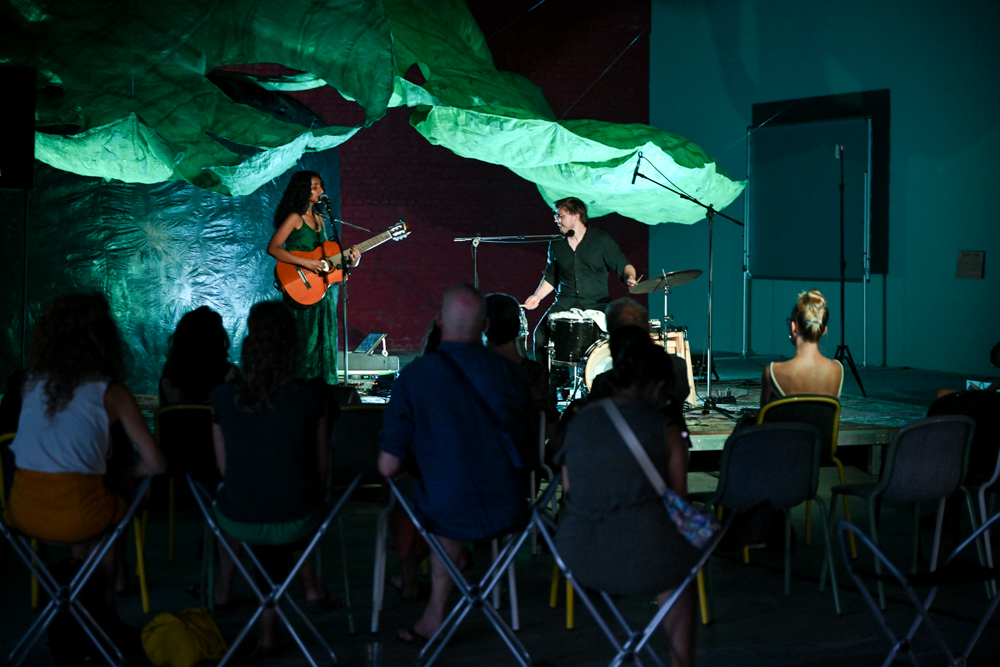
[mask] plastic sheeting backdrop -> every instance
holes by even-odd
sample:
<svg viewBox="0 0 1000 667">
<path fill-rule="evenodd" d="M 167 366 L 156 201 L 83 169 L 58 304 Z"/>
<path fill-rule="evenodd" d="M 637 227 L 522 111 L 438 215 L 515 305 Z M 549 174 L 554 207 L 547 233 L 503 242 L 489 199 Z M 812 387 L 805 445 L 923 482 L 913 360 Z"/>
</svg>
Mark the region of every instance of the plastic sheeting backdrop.
<svg viewBox="0 0 1000 667">
<path fill-rule="evenodd" d="M 232 343 L 230 359 L 237 362 L 250 307 L 258 301 L 279 298 L 272 282 L 274 261 L 267 255 L 264 242 L 273 232 L 272 215 L 292 173 L 267 183 L 248 196 L 234 197 L 210 192 L 182 181 L 146 185 L 79 176 L 36 162 L 35 187 L 28 198 L 27 269 L 25 273 L 22 254 L 23 198 L 19 193 L 0 193 L 0 219 L 5 243 L 0 248 L 0 274 L 5 289 L 0 290 L 0 370 L 8 372 L 20 365 L 23 303 L 27 303 L 28 332 L 46 305 L 58 294 L 98 289 L 108 296 L 129 353 L 131 388 L 140 393 L 155 393 L 171 335 L 182 314 L 204 304 L 220 313 Z M 225 89 L 234 99 L 308 125 L 320 123 L 305 106 L 282 95 L 229 84 Z M 339 216 L 339 159 L 335 149 L 303 156 L 296 166 L 324 174 L 326 190 Z"/>
<path fill-rule="evenodd" d="M 261 2 L 256 0 L 143 2 L 12 0 L 0 16 L 0 59 L 39 70 L 38 126 L 71 125 L 81 130 L 71 135 L 36 133 L 38 159 L 72 173 L 146 183 L 181 179 L 222 194 L 248 194 L 290 168 L 302 153 L 338 146 L 361 129 L 341 127 L 314 129 L 282 121 L 229 100 L 205 75 L 217 66 L 276 62 L 305 74 L 258 83 L 277 89 L 305 89 L 329 84 L 364 108 L 367 126 L 381 118 L 389 106 L 414 106 L 411 123 L 422 136 L 463 156 L 502 165 L 536 184 L 546 201 L 574 194 L 588 203 L 593 218 L 613 211 L 649 224 L 668 222 L 693 223 L 703 218 L 703 209 L 643 180 L 631 186 L 632 168 L 639 150 L 681 189 L 720 210 L 733 201 L 744 186 L 720 173 L 700 148 L 682 138 L 644 125 L 624 125 L 588 120 L 558 121 L 537 87 L 522 76 L 496 70 L 483 35 L 462 0 L 349 0 Z M 247 158 L 222 146 L 214 137 L 267 150 Z M 418 86 L 401 77 L 416 62 L 427 82 Z"/>
<path fill-rule="evenodd" d="M 720 210 L 732 202 L 745 186 L 724 176 L 697 145 L 653 127 L 586 120 L 558 121 L 538 88 L 522 76 L 496 70 L 483 35 L 462 1 L 350 0 L 260 2 L 256 0 L 143 2 L 13 0 L 0 7 L 0 61 L 38 69 L 36 158 L 63 172 L 119 181 L 104 185 L 47 170 L 40 173 L 31 214 L 28 285 L 29 323 L 55 292 L 98 288 L 108 292 L 137 358 L 133 378 L 139 391 L 149 391 L 165 352 L 166 339 L 181 313 L 205 301 L 222 312 L 235 343 L 243 337 L 237 326 L 253 302 L 271 296 L 260 239 L 271 233 L 268 215 L 285 180 L 275 181 L 306 154 L 337 147 L 363 127 L 319 127 L 306 119 L 279 120 L 266 111 L 233 101 L 208 76 L 215 67 L 265 62 L 282 64 L 303 74 L 279 79 L 246 78 L 268 90 L 300 90 L 329 85 L 364 108 L 367 126 L 379 120 L 390 106 L 413 106 L 411 125 L 426 139 L 464 156 L 504 166 L 537 185 L 546 202 L 572 194 L 587 202 L 592 218 L 613 212 L 650 224 L 673 222 L 691 224 L 703 218 L 703 210 L 646 181 L 630 184 L 638 150 L 681 189 Z M 0 359 L 6 366 L 19 356 L 21 290 L 5 289 L 2 297 L 7 341 Z M 401 77 L 416 63 L 426 81 L 420 86 Z M 56 262 L 46 278 L 37 263 L 44 257 Z M 236 279 L 225 269 L 236 261 L 243 265 Z M 7 256 L 5 275 L 21 261 Z M 247 195 L 222 207 L 226 195 Z M 21 235 L 7 228 L 5 238 Z"/>
</svg>

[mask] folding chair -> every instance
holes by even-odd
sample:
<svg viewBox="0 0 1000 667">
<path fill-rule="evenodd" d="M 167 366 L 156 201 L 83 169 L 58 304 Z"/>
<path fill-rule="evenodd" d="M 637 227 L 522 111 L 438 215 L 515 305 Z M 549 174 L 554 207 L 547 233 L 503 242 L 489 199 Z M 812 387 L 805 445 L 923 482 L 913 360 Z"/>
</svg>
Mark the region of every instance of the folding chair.
<svg viewBox="0 0 1000 667">
<path fill-rule="evenodd" d="M 519 529 L 499 548 L 493 561 L 478 583 L 470 584 L 449 556 L 440 541 L 424 527 L 414 512 L 411 502 L 392 479 L 387 479 L 392 494 L 427 542 L 430 548 L 439 558 L 461 595 L 461 599 L 453 608 L 437 631 L 428 640 L 418 655 L 417 663 L 427 667 L 435 661 L 471 608 L 479 608 L 496 631 L 522 667 L 529 667 L 532 659 L 523 645 L 503 619 L 490 599 L 491 594 L 511 565 L 515 555 L 530 535 L 534 522 L 529 521 L 527 525 Z M 535 506 L 548 502 L 557 485 L 551 485 Z"/>
<path fill-rule="evenodd" d="M 708 505 L 738 512 L 749 511 L 766 500 L 774 510 L 785 510 L 784 589 L 785 595 L 791 595 L 791 509 L 812 499 L 820 505 L 825 552 L 823 572 L 833 565 L 830 534 L 825 520 L 826 506 L 817 494 L 822 446 L 821 434 L 815 427 L 802 423 L 775 423 L 755 425 L 733 433 L 725 444 L 720 464 L 719 486 L 713 494 L 704 500 Z M 831 581 L 836 612 L 840 614 L 839 591 L 834 571 Z M 820 591 L 825 589 L 825 578 L 821 576 Z"/>
<path fill-rule="evenodd" d="M 361 473 L 356 476 L 313 535 L 302 555 L 293 566 L 284 581 L 275 583 L 264 569 L 248 543 L 240 541 L 241 546 L 265 581 L 268 590 L 262 591 L 255 581 L 254 577 L 241 562 L 235 550 L 230 546 L 216 520 L 213 509 L 213 500 L 202 484 L 189 473 L 187 477 L 189 485 L 207 523 L 218 541 L 234 560 L 237 569 L 243 576 L 257 597 L 260 604 L 218 664 L 221 667 L 229 661 L 265 609 L 273 609 L 309 663 L 313 667 L 317 667 L 317 663 L 290 622 L 283 609 L 283 605 L 290 607 L 319 642 L 330 662 L 337 665 L 337 659 L 333 650 L 291 597 L 286 595 L 288 589 L 302 567 L 338 515 L 360 482 Z"/>
<path fill-rule="evenodd" d="M 880 551 L 875 542 L 854 525 L 844 521 L 837 524 L 843 559 L 849 573 L 893 646 L 882 667 L 887 667 L 900 655 L 907 656 L 914 666 L 920 663 L 911 651 L 913 639 L 921 624 L 925 623 L 935 642 L 948 658 L 948 666 L 964 667 L 974 646 L 1000 602 L 1000 594 L 994 594 L 984 614 L 960 656 L 956 657 L 942 638 L 929 614 L 930 607 L 940 586 L 977 583 L 1000 577 L 1000 570 L 957 559 L 958 555 L 972 543 L 976 541 L 1000 519 L 1000 514 L 996 514 L 955 549 L 942 567 L 933 572 L 909 575 L 905 575 Z M 864 579 L 875 579 L 880 584 L 887 583 L 901 586 L 918 613 L 903 639 L 896 636 L 882 610 L 865 583 Z M 880 567 L 878 572 L 864 570 L 848 556 L 845 534 L 854 534 L 858 543 L 871 551 Z M 923 602 L 915 591 L 916 587 L 931 587 Z"/>
<path fill-rule="evenodd" d="M 95 547 L 83 562 L 78 572 L 68 584 L 60 584 L 41 560 L 37 558 L 31 546 L 30 537 L 10 529 L 0 516 L 0 530 L 50 598 L 49 602 L 29 629 L 9 654 L 8 661 L 15 667 L 21 664 L 59 612 L 68 612 L 80 626 L 108 663 L 114 665 L 122 665 L 124 661 L 122 653 L 83 605 L 79 598 L 84 587 L 99 565 L 101 560 L 114 543 L 127 529 L 150 484 L 150 478 L 145 478 L 139 485 L 125 515 L 112 531 L 103 535 Z"/>
<path fill-rule="evenodd" d="M 830 523 L 834 521 L 837 495 L 850 495 L 866 499 L 869 507 L 869 530 L 874 543 L 878 545 L 878 525 L 876 517 L 876 505 L 879 500 L 911 504 L 913 508 L 913 558 L 911 571 L 916 572 L 919 550 L 919 508 L 921 502 L 938 502 L 938 511 L 930 567 L 933 572 L 937 565 L 946 499 L 958 489 L 964 478 L 967 466 L 969 446 L 975 427 L 974 421 L 967 416 L 951 415 L 918 419 L 905 425 L 894 433 L 887 449 L 885 463 L 880 480 L 876 483 L 834 486 L 831 490 Z M 884 590 L 881 580 L 878 585 L 880 605 L 885 610 Z M 876 557 L 875 563 L 876 571 L 881 567 Z M 821 583 L 825 574 L 825 563 Z"/>
<path fill-rule="evenodd" d="M 836 455 L 838 441 L 840 410 L 840 402 L 835 398 L 823 395 L 802 394 L 779 399 L 765 405 L 758 414 L 757 423 L 804 423 L 814 426 L 819 430 L 822 444 L 820 466 L 824 467 L 836 465 L 841 485 L 846 484 L 844 465 Z M 806 501 L 806 521 L 805 544 L 811 546 L 812 524 L 811 501 Z M 849 522 L 851 518 L 849 499 L 845 496 L 843 500 L 846 518 Z M 856 557 L 857 552 L 852 540 L 851 545 L 852 556 Z"/>
<path fill-rule="evenodd" d="M 533 511 L 529 528 L 536 528 L 553 555 L 556 565 L 563 573 L 575 593 L 582 601 L 616 651 L 616 655 L 608 665 L 614 667 L 627 662 L 640 664 L 639 655 L 645 649 L 654 664 L 663 667 L 663 663 L 648 643 L 649 639 L 684 591 L 695 579 L 728 529 L 735 515 L 729 517 L 702 552 L 698 560 L 672 594 L 663 604 L 648 624 L 640 631 L 633 630 L 615 604 L 611 596 L 602 590 L 598 592 L 626 636 L 623 642 L 611 628 L 597 608 L 584 586 L 579 583 L 559 553 L 554 542 L 553 535 L 556 529 L 554 518 L 544 512 L 545 503 L 538 503 Z M 554 492 L 556 485 L 550 485 L 550 492 Z"/>
</svg>

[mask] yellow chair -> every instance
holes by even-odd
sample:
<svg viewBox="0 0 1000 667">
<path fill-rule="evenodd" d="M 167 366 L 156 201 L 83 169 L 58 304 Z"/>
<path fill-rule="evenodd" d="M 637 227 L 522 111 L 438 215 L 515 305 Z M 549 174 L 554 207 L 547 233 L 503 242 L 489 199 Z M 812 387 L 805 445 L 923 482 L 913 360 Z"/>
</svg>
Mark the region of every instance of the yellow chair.
<svg viewBox="0 0 1000 667">
<path fill-rule="evenodd" d="M 191 471 L 200 476 L 206 470 L 215 470 L 216 465 L 212 432 L 211 407 L 206 405 L 183 405 L 166 406 L 157 410 L 154 416 L 154 432 L 157 444 L 168 461 L 168 560 L 174 561 L 176 510 L 176 479 Z"/>
<path fill-rule="evenodd" d="M 839 431 L 839 422 L 841 407 L 839 401 L 835 398 L 823 395 L 804 394 L 781 398 L 765 405 L 758 414 L 757 424 L 794 422 L 808 424 L 818 428 L 821 438 L 821 455 L 820 466 L 837 465 L 841 485 L 846 484 L 844 466 L 836 456 Z M 811 501 L 806 502 L 806 530 L 805 541 L 807 545 L 811 545 Z M 846 518 L 850 523 L 851 517 L 849 501 L 846 494 L 843 498 Z M 857 558 L 857 551 L 853 534 L 849 534 L 852 558 Z M 748 562 L 748 552 L 744 550 L 744 561 Z"/>
</svg>

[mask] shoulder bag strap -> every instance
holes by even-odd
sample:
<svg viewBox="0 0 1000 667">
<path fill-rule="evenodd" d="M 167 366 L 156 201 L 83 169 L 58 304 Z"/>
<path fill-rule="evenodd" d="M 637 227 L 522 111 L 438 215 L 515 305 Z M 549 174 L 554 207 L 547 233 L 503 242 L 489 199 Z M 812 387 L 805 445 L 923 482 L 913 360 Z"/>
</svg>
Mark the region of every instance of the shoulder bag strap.
<svg viewBox="0 0 1000 667">
<path fill-rule="evenodd" d="M 599 401 L 621 437 L 638 462 L 659 496 L 663 496 L 668 489 L 666 484 L 631 428 L 612 399 L 607 398 Z"/>
</svg>

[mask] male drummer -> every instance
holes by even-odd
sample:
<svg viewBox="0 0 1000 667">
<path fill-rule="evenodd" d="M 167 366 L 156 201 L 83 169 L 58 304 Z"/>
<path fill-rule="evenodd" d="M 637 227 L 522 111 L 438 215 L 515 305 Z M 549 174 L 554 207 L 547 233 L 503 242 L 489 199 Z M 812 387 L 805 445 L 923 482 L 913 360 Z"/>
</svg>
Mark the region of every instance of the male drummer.
<svg viewBox="0 0 1000 667">
<path fill-rule="evenodd" d="M 545 297 L 555 290 L 557 294 L 554 303 L 535 329 L 534 336 L 535 359 L 544 363 L 547 345 L 550 335 L 547 315 L 575 309 L 603 311 L 610 300 L 607 277 L 609 271 L 614 273 L 630 288 L 637 284 L 636 272 L 612 237 L 600 229 L 588 228 L 586 205 L 574 196 L 555 201 L 555 220 L 564 238 L 549 242 L 548 261 L 536 292 L 525 300 L 525 307 L 530 310 L 537 308 Z"/>
</svg>

